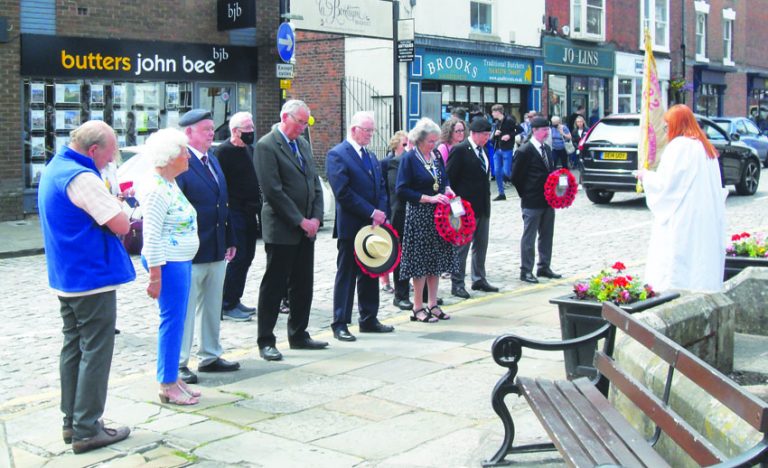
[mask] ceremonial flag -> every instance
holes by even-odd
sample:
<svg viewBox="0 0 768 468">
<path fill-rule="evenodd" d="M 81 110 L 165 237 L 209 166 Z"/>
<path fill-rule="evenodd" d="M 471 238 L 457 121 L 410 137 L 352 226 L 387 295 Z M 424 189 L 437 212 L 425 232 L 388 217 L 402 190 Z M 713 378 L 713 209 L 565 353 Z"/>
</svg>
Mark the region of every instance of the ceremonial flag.
<svg viewBox="0 0 768 468">
<path fill-rule="evenodd" d="M 645 29 L 645 51 L 643 71 L 642 96 L 640 115 L 640 137 L 638 147 L 638 169 L 653 169 L 658 165 L 660 157 L 667 140 L 663 117 L 667 107 L 662 101 L 661 89 L 659 84 L 656 64 L 652 50 L 652 41 L 648 29 Z M 642 184 L 638 180 L 637 189 L 638 193 L 642 191 Z"/>
</svg>

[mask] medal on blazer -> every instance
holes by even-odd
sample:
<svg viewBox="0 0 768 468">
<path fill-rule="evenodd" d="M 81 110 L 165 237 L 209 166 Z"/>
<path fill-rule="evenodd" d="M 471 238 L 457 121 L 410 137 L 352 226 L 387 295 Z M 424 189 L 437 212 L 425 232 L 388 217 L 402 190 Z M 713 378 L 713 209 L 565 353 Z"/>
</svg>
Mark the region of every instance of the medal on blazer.
<svg viewBox="0 0 768 468">
<path fill-rule="evenodd" d="M 439 192 L 439 183 L 440 179 L 439 177 L 439 173 L 434 162 L 434 157 L 427 163 L 426 159 L 416 147 L 415 151 L 418 159 L 423 165 L 427 171 L 432 177 L 434 181 L 433 188 L 434 192 Z"/>
</svg>

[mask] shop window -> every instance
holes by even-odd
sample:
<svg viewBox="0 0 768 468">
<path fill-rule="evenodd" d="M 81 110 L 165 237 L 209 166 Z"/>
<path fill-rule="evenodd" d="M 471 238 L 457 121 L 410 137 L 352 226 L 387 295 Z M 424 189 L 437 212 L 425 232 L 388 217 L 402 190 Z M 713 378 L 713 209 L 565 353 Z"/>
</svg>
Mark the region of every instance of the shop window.
<svg viewBox="0 0 768 468">
<path fill-rule="evenodd" d="M 498 88 L 497 91 L 497 101 L 502 104 L 506 104 L 510 102 L 509 97 L 509 89 L 507 88 Z"/>
<path fill-rule="evenodd" d="M 470 101 L 473 103 L 482 103 L 481 88 L 480 86 L 470 86 Z"/>
<path fill-rule="evenodd" d="M 548 80 L 548 115 L 552 116 L 556 115 L 561 116 L 567 115 L 566 103 L 568 98 L 567 91 L 567 77 L 560 75 L 549 75 Z"/>
<path fill-rule="evenodd" d="M 468 102 L 468 87 L 465 85 L 457 85 L 455 88 L 455 100 L 458 102 Z"/>
<path fill-rule="evenodd" d="M 442 95 L 442 99 L 441 99 L 443 104 L 447 104 L 451 103 L 454 99 L 453 90 L 453 86 L 451 85 L 442 85 L 441 89 Z"/>
<path fill-rule="evenodd" d="M 644 30 L 647 28 L 650 34 L 654 50 L 669 52 L 669 0 L 643 0 L 642 5 L 642 26 L 640 32 L 640 49 L 644 49 Z"/>
<path fill-rule="evenodd" d="M 484 103 L 493 105 L 496 101 L 496 91 L 494 87 L 484 87 L 483 90 L 483 99 Z"/>
<path fill-rule="evenodd" d="M 696 61 L 704 62 L 708 62 L 707 55 L 707 23 L 710 6 L 706 1 L 694 1 L 695 15 L 695 30 L 696 44 L 695 42 Z"/>
<path fill-rule="evenodd" d="M 637 111 L 633 101 L 634 94 L 633 85 L 633 79 L 629 78 L 619 79 L 618 88 L 618 113 L 633 113 Z"/>
<path fill-rule="evenodd" d="M 512 104 L 520 104 L 521 102 L 521 93 L 519 88 L 511 88 L 510 91 L 510 97 L 509 102 Z"/>
<path fill-rule="evenodd" d="M 721 88 L 715 85 L 702 84 L 696 97 L 696 107 L 695 111 L 706 116 L 717 116 L 719 115 Z"/>
<path fill-rule="evenodd" d="M 238 83 L 238 106 L 237 110 L 247 112 L 253 112 L 252 97 L 252 85 L 249 83 Z"/>
<path fill-rule="evenodd" d="M 489 34 L 493 33 L 492 26 L 492 6 L 489 0 L 479 0 L 477 1 L 471 1 L 470 6 L 471 32 Z"/>
<path fill-rule="evenodd" d="M 604 32 L 605 20 L 605 0 L 572 0 L 571 5 L 571 22 L 572 36 L 575 38 L 597 40 L 604 40 L 605 36 Z"/>
<path fill-rule="evenodd" d="M 723 63 L 726 65 L 733 65 L 733 54 L 732 56 L 733 42 L 732 40 L 733 36 L 733 29 L 734 21 L 730 19 L 723 19 Z"/>
</svg>

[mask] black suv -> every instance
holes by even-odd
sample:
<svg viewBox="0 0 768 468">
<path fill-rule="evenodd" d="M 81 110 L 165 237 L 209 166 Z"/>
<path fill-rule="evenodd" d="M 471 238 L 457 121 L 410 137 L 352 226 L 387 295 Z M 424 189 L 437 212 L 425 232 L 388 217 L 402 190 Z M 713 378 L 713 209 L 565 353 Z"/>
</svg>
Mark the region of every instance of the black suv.
<svg viewBox="0 0 768 468">
<path fill-rule="evenodd" d="M 614 114 L 602 119 L 590 129 L 580 146 L 580 155 L 583 168 L 581 172 L 581 183 L 589 199 L 595 204 L 605 204 L 610 202 L 615 192 L 635 192 L 636 180 L 632 174 L 638 167 L 637 158 L 640 118 L 639 114 Z M 759 182 L 761 165 L 755 150 L 740 142 L 738 134 L 728 135 L 722 128 L 706 117 L 696 115 L 697 121 L 720 154 L 719 160 L 723 185 L 735 185 L 738 195 L 752 195 L 756 192 Z"/>
</svg>

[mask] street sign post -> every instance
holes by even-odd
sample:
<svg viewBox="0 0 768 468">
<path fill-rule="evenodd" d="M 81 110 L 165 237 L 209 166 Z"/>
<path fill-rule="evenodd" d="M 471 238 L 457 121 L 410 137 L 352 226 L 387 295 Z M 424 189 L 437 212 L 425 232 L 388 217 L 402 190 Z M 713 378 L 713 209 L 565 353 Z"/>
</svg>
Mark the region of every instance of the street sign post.
<svg viewBox="0 0 768 468">
<path fill-rule="evenodd" d="M 282 61 L 289 64 L 295 55 L 295 34 L 292 25 L 289 23 L 285 22 L 280 24 L 277 31 L 277 51 Z"/>
<path fill-rule="evenodd" d="M 294 64 L 285 64 L 277 63 L 276 66 L 276 77 L 283 79 L 290 79 L 294 78 Z"/>
</svg>

